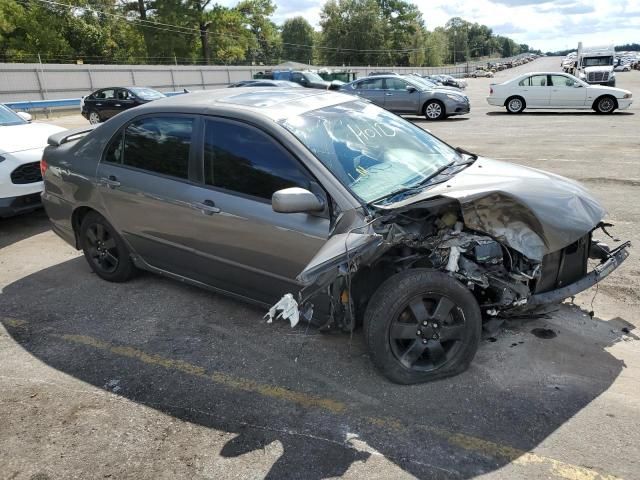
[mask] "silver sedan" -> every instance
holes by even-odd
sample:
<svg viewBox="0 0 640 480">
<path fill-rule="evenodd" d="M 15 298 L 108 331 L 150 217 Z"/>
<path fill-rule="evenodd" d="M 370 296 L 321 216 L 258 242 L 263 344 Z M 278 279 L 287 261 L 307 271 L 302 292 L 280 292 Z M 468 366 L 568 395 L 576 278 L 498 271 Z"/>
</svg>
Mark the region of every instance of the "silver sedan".
<svg viewBox="0 0 640 480">
<path fill-rule="evenodd" d="M 381 75 L 357 80 L 341 87 L 342 92 L 359 96 L 367 99 L 385 109 L 397 114 L 414 115 L 424 115 L 426 119 L 432 121 L 445 119 L 449 116 L 466 114 L 470 112 L 470 105 L 469 98 L 462 92 L 445 87 L 438 87 L 426 82 L 415 76 Z"/>
</svg>

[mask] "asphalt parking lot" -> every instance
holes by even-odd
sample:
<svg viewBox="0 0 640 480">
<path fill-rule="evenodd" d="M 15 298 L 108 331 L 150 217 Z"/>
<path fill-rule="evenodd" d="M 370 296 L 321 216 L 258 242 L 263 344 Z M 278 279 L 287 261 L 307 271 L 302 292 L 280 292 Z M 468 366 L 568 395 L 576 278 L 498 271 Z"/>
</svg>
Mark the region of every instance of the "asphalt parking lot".
<svg viewBox="0 0 640 480">
<path fill-rule="evenodd" d="M 470 369 L 457 377 L 415 387 L 390 384 L 371 367 L 360 335 L 325 335 L 303 325 L 293 329 L 285 322 L 266 323 L 261 309 L 146 273 L 126 284 L 109 284 L 92 274 L 83 257 L 55 236 L 43 211 L 24 216 L 0 221 L 0 479 L 163 478 L 346 478 L 505 479 L 560 478 L 579 480 L 640 478 L 640 337 L 640 257 L 635 250 L 625 264 L 598 286 L 576 297 L 545 318 L 509 322 L 496 333 L 485 338 Z M 584 182 L 608 208 L 615 236 L 640 246 L 640 72 L 618 73 L 618 86 L 631 90 L 637 98 L 631 109 L 603 117 L 590 111 L 526 111 L 517 117 L 486 104 L 489 85 L 524 71 L 559 69 L 560 58 L 545 58 L 496 75 L 494 79 L 469 79 L 472 114 L 436 123 L 412 119 L 449 143 L 486 156 L 544 169 Z M 86 125 L 84 118 L 75 114 L 50 121 L 66 127 Z M 541 338 L 531 331 L 546 328 L 553 333 Z"/>
</svg>

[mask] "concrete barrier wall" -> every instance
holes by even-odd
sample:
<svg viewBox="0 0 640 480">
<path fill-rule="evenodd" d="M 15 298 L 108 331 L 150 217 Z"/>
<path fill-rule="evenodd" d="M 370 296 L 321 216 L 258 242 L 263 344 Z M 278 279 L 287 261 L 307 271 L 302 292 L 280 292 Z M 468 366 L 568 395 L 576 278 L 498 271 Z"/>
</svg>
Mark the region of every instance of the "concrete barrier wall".
<svg viewBox="0 0 640 480">
<path fill-rule="evenodd" d="M 253 74 L 274 68 L 269 66 L 183 66 L 99 65 L 51 64 L 0 64 L 0 103 L 35 100 L 48 100 L 76 98 L 86 95 L 99 88 L 113 86 L 147 86 L 164 92 L 185 89 L 196 90 L 222 88 L 231 83 L 252 78 Z M 440 73 L 461 74 L 475 66 L 465 64 L 457 66 L 420 68 L 406 67 L 348 67 L 361 78 L 374 71 L 396 71 L 400 73 L 418 72 L 424 74 L 436 74 Z M 326 67 L 339 70 L 344 67 Z"/>
</svg>

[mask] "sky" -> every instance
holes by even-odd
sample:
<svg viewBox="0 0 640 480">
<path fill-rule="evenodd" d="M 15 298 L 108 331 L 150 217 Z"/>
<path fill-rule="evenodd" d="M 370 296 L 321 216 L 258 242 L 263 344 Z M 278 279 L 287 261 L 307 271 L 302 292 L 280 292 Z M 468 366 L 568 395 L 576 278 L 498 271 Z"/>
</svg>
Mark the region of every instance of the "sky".
<svg viewBox="0 0 640 480">
<path fill-rule="evenodd" d="M 429 30 L 445 24 L 451 17 L 458 16 L 468 21 L 488 25 L 495 33 L 509 36 L 519 43 L 526 43 L 532 48 L 547 51 L 554 51 L 575 48 L 580 40 L 586 46 L 591 46 L 611 44 L 640 43 L 640 0 L 413 0 L 423 13 L 423 17 Z M 319 13 L 325 0 L 275 0 L 278 7 L 273 19 L 278 25 L 291 17 L 301 15 L 317 28 L 319 24 Z M 238 2 L 231 0 L 220 0 L 223 5 L 231 6 Z"/>
</svg>

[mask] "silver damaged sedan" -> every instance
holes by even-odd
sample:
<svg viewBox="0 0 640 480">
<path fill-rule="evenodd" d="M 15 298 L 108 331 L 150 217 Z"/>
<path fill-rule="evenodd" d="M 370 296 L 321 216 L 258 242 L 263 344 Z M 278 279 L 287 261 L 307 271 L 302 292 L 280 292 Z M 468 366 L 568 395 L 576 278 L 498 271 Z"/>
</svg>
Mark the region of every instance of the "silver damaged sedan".
<svg viewBox="0 0 640 480">
<path fill-rule="evenodd" d="M 42 201 L 58 235 L 83 252 L 91 269 L 105 281 L 124 282 L 143 269 L 262 305 L 272 314 L 314 323 L 324 330 L 362 331 L 373 363 L 392 381 L 405 384 L 433 380 L 465 371 L 475 355 L 484 322 L 537 312 L 592 286 L 614 271 L 628 257 L 628 242 L 613 248 L 592 239 L 592 232 L 603 227 L 604 209 L 584 187 L 573 181 L 538 170 L 492 160 L 450 146 L 411 123 L 366 100 L 328 91 L 263 87 L 200 92 L 162 99 L 124 112 L 96 128 L 59 133 L 50 137 L 42 161 L 45 190 Z"/>
</svg>

